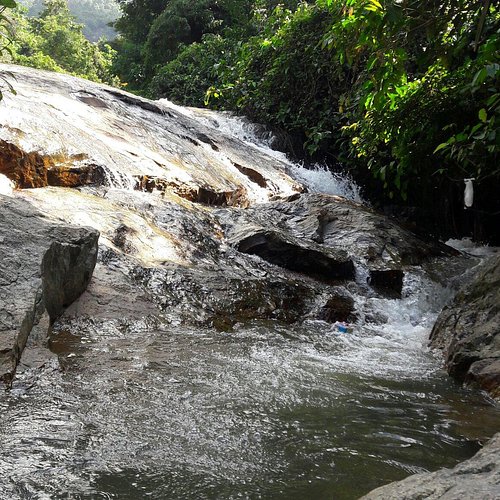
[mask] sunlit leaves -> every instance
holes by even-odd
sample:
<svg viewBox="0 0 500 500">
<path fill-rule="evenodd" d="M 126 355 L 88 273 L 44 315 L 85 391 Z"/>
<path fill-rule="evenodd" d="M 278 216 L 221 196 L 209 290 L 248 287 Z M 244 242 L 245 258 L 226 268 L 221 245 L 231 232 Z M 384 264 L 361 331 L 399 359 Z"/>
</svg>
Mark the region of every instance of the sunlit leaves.
<svg viewBox="0 0 500 500">
<path fill-rule="evenodd" d="M 38 17 L 27 17 L 21 12 L 12 12 L 12 29 L 14 33 L 12 47 L 12 59 L 15 63 L 42 69 L 69 73 L 96 81 L 104 81 L 108 83 L 117 83 L 110 71 L 114 51 L 106 43 L 94 44 L 87 40 L 83 34 L 83 26 L 78 24 L 68 9 L 66 0 L 50 0 L 45 3 L 45 8 Z"/>
<path fill-rule="evenodd" d="M 4 14 L 5 10 L 15 8 L 17 5 L 14 0 L 0 0 L 0 55 L 5 52 L 11 53 L 10 43 L 11 43 L 10 35 L 8 30 L 10 23 L 9 19 Z M 15 91 L 12 85 L 4 76 L 0 76 L 0 101 L 3 97 L 4 87 L 8 87 L 6 89 L 15 94 Z"/>
</svg>

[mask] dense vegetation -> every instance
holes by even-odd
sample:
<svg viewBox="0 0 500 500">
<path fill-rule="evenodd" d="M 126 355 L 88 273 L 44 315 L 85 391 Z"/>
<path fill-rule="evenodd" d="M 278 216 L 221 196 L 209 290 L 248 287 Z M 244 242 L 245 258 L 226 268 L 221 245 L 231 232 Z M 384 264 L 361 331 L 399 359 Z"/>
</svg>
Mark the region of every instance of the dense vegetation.
<svg viewBox="0 0 500 500">
<path fill-rule="evenodd" d="M 99 82 L 118 83 L 117 79 L 111 72 L 112 62 L 115 52 L 106 42 L 94 43 L 90 42 L 83 34 L 83 25 L 79 24 L 69 10 L 66 0 L 46 0 L 43 9 L 37 17 L 28 17 L 24 9 L 20 9 L 12 12 L 9 21 L 8 30 L 11 40 L 8 46 L 8 60 L 18 64 L 71 74 Z"/>
<path fill-rule="evenodd" d="M 500 12 L 492 0 L 425 0 L 320 0 L 305 2 L 291 0 L 117 0 L 122 13 L 115 25 L 120 37 L 109 46 L 84 45 L 81 28 L 63 7 L 65 0 L 46 0 L 46 5 L 59 5 L 57 15 L 46 6 L 38 18 L 15 17 L 13 60 L 25 64 L 65 71 L 103 81 L 111 81 L 114 73 L 133 91 L 155 98 L 168 97 L 177 103 L 236 111 L 268 125 L 285 137 L 284 145 L 291 154 L 351 170 L 378 204 L 412 207 L 416 219 L 432 222 L 440 231 L 458 234 L 474 224 L 477 237 L 483 231 L 494 233 L 500 211 L 499 190 L 500 169 L 498 161 L 500 142 L 499 122 Z M 474 209 L 463 212 L 463 178 L 474 178 L 477 195 Z"/>
<path fill-rule="evenodd" d="M 500 137 L 498 130 L 500 104 L 499 79 L 499 11 L 492 1 L 449 0 L 416 2 L 409 0 L 319 0 L 312 2 L 251 0 L 120 0 L 123 14 L 117 25 L 120 35 L 115 70 L 130 87 L 152 97 L 167 97 L 182 104 L 237 111 L 285 133 L 289 150 L 298 156 L 320 159 L 351 169 L 379 202 L 418 207 L 420 215 L 429 216 L 448 227 L 467 224 L 473 216 L 462 211 L 463 178 L 474 178 L 483 206 L 476 204 L 479 231 L 496 219 L 489 216 L 500 209 L 497 201 Z"/>
<path fill-rule="evenodd" d="M 111 40 L 117 35 L 111 24 L 120 16 L 120 10 L 115 0 L 68 0 L 69 9 L 79 23 L 84 25 L 83 32 L 86 38 L 93 42 L 97 42 L 101 39 Z M 43 0 L 20 0 L 19 3 L 29 8 L 28 12 L 29 16 L 38 16 L 43 9 Z"/>
</svg>

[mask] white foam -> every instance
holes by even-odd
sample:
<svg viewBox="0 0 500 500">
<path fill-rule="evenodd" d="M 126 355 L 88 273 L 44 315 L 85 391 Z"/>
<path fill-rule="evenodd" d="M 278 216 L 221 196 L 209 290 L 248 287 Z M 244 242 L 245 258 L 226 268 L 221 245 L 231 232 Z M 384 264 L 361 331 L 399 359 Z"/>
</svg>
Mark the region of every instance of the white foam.
<svg viewBox="0 0 500 500">
<path fill-rule="evenodd" d="M 292 164 L 291 171 L 292 176 L 304 184 L 311 192 L 328 194 L 341 196 L 353 201 L 366 204 L 361 195 L 360 188 L 349 175 L 332 172 L 327 166 L 316 164 L 307 168 L 299 164 Z"/>
<path fill-rule="evenodd" d="M 473 242 L 471 238 L 464 238 L 460 239 L 449 239 L 445 244 L 461 252 L 464 252 L 477 257 L 487 257 L 495 254 L 500 251 L 500 247 L 494 247 L 486 245 L 481 245 L 475 242 Z"/>
<path fill-rule="evenodd" d="M 13 192 L 14 186 L 13 182 L 7 177 L 5 175 L 1 174 L 0 175 L 0 194 L 8 196 L 11 196 Z"/>
</svg>

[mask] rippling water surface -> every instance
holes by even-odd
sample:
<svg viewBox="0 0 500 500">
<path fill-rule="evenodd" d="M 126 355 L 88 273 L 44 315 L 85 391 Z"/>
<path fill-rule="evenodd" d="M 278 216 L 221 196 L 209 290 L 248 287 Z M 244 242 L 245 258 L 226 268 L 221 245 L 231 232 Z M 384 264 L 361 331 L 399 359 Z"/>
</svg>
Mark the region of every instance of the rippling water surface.
<svg viewBox="0 0 500 500">
<path fill-rule="evenodd" d="M 12 392 L 1 394 L 0 498 L 118 498 L 123 499 L 162 498 L 277 498 L 354 499 L 374 488 L 413 473 L 452 465 L 473 455 L 481 442 L 498 430 L 499 412 L 485 397 L 455 385 L 440 369 L 440 360 L 425 348 L 429 330 L 443 291 L 424 282 L 416 274 L 407 281 L 404 300 L 371 299 L 358 304 L 359 322 L 352 334 L 341 334 L 325 322 L 306 322 L 298 327 L 269 322 L 241 324 L 228 333 L 163 325 L 159 322 L 91 321 L 55 330 L 51 347 L 59 356 L 64 370 L 48 364 L 41 372 L 23 374 Z M 385 325 L 370 324 L 368 316 L 374 312 L 387 316 Z"/>
</svg>

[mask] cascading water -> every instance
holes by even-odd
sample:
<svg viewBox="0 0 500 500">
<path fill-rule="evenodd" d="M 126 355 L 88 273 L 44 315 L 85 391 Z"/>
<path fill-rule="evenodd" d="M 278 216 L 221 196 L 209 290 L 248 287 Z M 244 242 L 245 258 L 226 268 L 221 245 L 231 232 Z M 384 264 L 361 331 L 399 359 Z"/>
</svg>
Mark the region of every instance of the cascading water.
<svg viewBox="0 0 500 500">
<path fill-rule="evenodd" d="M 52 325 L 50 347 L 57 357 L 35 368 L 21 366 L 12 391 L 0 394 L 0 499 L 126 499 L 213 498 L 354 499 L 376 487 L 416 472 L 450 466 L 471 456 L 498 428 L 499 410 L 481 394 L 457 386 L 444 374 L 440 357 L 427 349 L 428 334 L 440 309 L 454 292 L 443 284 L 465 269 L 460 256 L 429 263 L 438 284 L 419 266 L 405 272 L 401 299 L 386 298 L 367 286 L 369 271 L 359 264 L 355 280 L 346 286 L 353 297 L 355 316 L 350 333 L 340 333 L 332 323 L 304 317 L 290 324 L 275 318 L 243 317 L 229 327 L 202 322 L 201 313 L 216 307 L 221 289 L 235 296 L 250 294 L 249 286 L 265 277 L 275 289 L 283 285 L 255 254 L 244 258 L 224 241 L 222 215 L 207 204 L 200 207 L 168 192 L 136 192 L 131 182 L 140 174 L 188 183 L 198 176 L 217 185 L 222 192 L 233 178 L 240 183 L 253 164 L 266 165 L 273 162 L 311 190 L 340 195 L 360 202 L 359 188 L 321 168 L 305 169 L 270 148 L 245 121 L 212 112 L 184 109 L 163 101 L 153 116 L 137 106 L 116 118 L 109 109 L 123 109 L 123 101 L 106 101 L 96 87 L 84 94 L 104 99 L 98 110 L 88 110 L 76 102 L 75 114 L 87 121 L 88 133 L 82 140 L 100 151 L 102 163 L 111 162 L 113 175 L 107 186 L 66 189 L 52 187 L 12 193 L 39 208 L 48 218 L 97 227 L 101 232 L 100 260 L 89 291 Z M 285 196 L 295 192 L 277 167 L 265 180 L 255 175 L 246 184 L 251 202 L 266 200 L 273 190 Z M 239 268 L 250 268 L 252 280 L 237 282 Z M 174 114 L 167 132 L 160 111 Z M 295 289 L 308 277 L 288 278 Z M 46 126 L 52 131 L 60 125 L 60 115 Z M 126 144 L 118 157 L 112 148 L 119 142 Z M 272 296 L 264 305 L 277 312 Z M 257 288 L 253 300 L 258 301 L 265 290 Z M 159 144 L 152 141 L 153 132 L 162 136 Z M 93 135 L 89 122 L 96 122 L 98 131 Z"/>
<path fill-rule="evenodd" d="M 165 99 L 160 101 L 166 106 L 187 116 L 195 118 L 208 127 L 216 130 L 220 133 L 230 137 L 234 137 L 245 143 L 257 148 L 266 154 L 272 156 L 285 164 L 291 176 L 306 186 L 310 192 L 338 195 L 359 203 L 364 203 L 360 188 L 349 176 L 334 172 L 325 165 L 315 164 L 309 166 L 289 160 L 285 154 L 272 148 L 275 140 L 272 134 L 262 126 L 255 124 L 243 117 L 239 117 L 227 112 L 216 112 L 178 106 Z"/>
<path fill-rule="evenodd" d="M 361 188 L 347 175 L 343 175 L 339 173 L 335 173 L 326 166 L 318 164 L 314 164 L 307 168 L 300 164 L 293 164 L 290 168 L 290 172 L 292 176 L 304 184 L 311 192 L 328 194 L 341 196 L 347 199 L 360 203 L 365 203 L 361 195 Z"/>
</svg>

